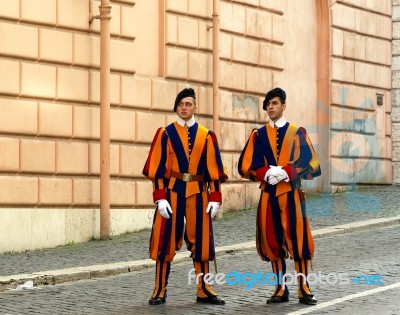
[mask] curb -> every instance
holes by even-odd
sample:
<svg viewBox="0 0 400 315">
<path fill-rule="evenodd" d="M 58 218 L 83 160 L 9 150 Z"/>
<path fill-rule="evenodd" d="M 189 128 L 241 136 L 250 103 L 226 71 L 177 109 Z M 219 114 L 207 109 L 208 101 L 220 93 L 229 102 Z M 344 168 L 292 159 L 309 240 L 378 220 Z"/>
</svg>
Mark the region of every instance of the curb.
<svg viewBox="0 0 400 315">
<path fill-rule="evenodd" d="M 89 266 L 55 270 L 26 274 L 22 274 L 0 277 L 0 292 L 13 288 L 30 280 L 34 281 L 34 285 L 53 285 L 72 281 L 93 279 L 117 275 L 132 272 L 136 272 L 155 267 L 154 261 L 149 258 L 144 260 L 140 260 L 100 265 L 93 265 Z M 375 219 L 334 226 L 320 229 L 313 231 L 313 236 L 315 239 L 338 235 L 384 227 L 400 224 L 400 216 L 395 217 Z M 220 257 L 232 253 L 255 249 L 256 245 L 255 240 L 243 243 L 219 247 L 216 248 L 216 254 Z M 189 252 L 177 253 L 174 259 L 174 263 L 184 262 L 188 260 L 189 256 Z"/>
</svg>

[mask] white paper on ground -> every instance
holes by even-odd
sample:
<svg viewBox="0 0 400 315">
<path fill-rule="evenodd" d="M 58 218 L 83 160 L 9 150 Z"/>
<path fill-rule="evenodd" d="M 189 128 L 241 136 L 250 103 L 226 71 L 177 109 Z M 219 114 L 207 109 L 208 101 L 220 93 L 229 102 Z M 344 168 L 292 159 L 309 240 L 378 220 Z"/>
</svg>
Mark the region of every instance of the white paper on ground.
<svg viewBox="0 0 400 315">
<path fill-rule="evenodd" d="M 14 291 L 31 290 L 36 290 L 41 288 L 35 287 L 33 285 L 33 281 L 31 280 L 28 281 L 27 280 L 24 284 L 17 286 L 17 288 L 13 289 L 9 289 L 10 291 Z"/>
</svg>

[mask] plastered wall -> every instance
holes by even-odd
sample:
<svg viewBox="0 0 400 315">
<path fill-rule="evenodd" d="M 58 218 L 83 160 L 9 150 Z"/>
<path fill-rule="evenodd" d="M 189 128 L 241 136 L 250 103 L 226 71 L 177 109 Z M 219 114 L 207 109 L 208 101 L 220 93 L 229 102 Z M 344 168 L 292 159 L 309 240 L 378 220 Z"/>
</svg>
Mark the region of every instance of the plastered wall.
<svg viewBox="0 0 400 315">
<path fill-rule="evenodd" d="M 239 155 L 251 130 L 266 123 L 268 118 L 261 106 L 266 91 L 276 86 L 284 87 L 288 96 L 285 115 L 288 120 L 307 129 L 318 153 L 326 157 L 328 167 L 322 170 L 328 191 L 347 190 L 358 184 L 392 184 L 392 156 L 396 182 L 396 102 L 392 109 L 391 78 L 392 51 L 391 46 L 391 1 L 323 1 L 221 0 L 219 9 L 220 126 L 219 145 L 231 179 L 223 185 L 223 211 L 238 210 L 256 206 L 259 196 L 258 184 L 241 180 L 236 170 Z M 99 184 L 100 22 L 95 18 L 90 24 L 91 16 L 99 14 L 97 0 L 40 0 L 40 6 L 29 0 L 0 1 L 0 173 L 0 252 L 28 250 L 85 241 L 99 236 Z M 212 0 L 182 0 L 148 1 L 116 0 L 112 3 L 111 36 L 111 233 L 115 235 L 150 227 L 154 210 L 151 183 L 140 174 L 156 129 L 174 121 L 173 102 L 177 93 L 184 87 L 192 86 L 197 92 L 199 122 L 212 129 L 212 83 L 213 79 Z M 326 31 L 320 31 L 317 16 L 321 14 L 320 5 L 328 12 L 329 24 Z M 327 41 L 329 48 L 328 62 L 322 65 L 317 63 L 322 41 Z M 322 71 L 327 69 L 326 86 L 317 84 Z M 307 189 L 321 189 L 318 180 L 305 184 Z M 377 94 L 382 95 L 383 105 L 377 105 Z M 322 126 L 319 117 L 321 113 L 326 116 Z M 319 100 L 318 95 L 327 95 L 326 101 Z"/>
</svg>

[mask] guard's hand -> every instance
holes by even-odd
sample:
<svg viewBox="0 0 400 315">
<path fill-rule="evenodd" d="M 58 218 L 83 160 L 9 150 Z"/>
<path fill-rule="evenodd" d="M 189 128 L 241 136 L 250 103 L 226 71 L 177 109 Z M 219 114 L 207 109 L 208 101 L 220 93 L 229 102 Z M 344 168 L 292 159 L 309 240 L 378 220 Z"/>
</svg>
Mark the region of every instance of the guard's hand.
<svg viewBox="0 0 400 315">
<path fill-rule="evenodd" d="M 285 170 L 284 171 L 281 167 L 277 167 L 273 176 L 270 176 L 268 179 L 268 183 L 271 185 L 275 185 L 283 180 L 284 180 L 288 181 L 289 179 L 288 175 Z"/>
<path fill-rule="evenodd" d="M 273 172 L 273 169 L 277 167 L 273 165 L 268 166 L 270 167 L 266 173 L 265 173 L 264 177 L 264 181 L 268 182 L 268 178 L 271 176 L 271 172 Z"/>
<path fill-rule="evenodd" d="M 208 207 L 207 205 L 206 213 L 209 213 L 211 210 L 211 218 L 214 218 L 218 211 L 220 207 L 220 204 L 217 202 L 209 202 Z"/>
<path fill-rule="evenodd" d="M 271 185 L 277 185 L 275 184 L 279 183 L 278 179 L 274 176 L 270 176 L 268 180 L 268 184 Z"/>
<path fill-rule="evenodd" d="M 270 167 L 266 173 L 264 177 L 264 181 L 268 182 L 270 177 L 271 177 L 275 176 L 278 170 L 281 169 L 281 166 L 277 166 L 271 165 L 268 167 Z"/>
<path fill-rule="evenodd" d="M 172 214 L 172 210 L 170 205 L 168 201 L 165 199 L 161 199 L 157 201 L 157 207 L 158 211 L 163 218 L 169 219 L 170 217 L 169 213 L 170 214 Z"/>
</svg>

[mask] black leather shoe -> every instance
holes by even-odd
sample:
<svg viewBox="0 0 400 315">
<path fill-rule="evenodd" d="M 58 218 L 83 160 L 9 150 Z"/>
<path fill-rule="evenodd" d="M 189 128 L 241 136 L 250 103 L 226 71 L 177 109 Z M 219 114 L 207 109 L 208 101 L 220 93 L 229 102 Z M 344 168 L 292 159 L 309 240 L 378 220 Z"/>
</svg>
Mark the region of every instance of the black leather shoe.
<svg viewBox="0 0 400 315">
<path fill-rule="evenodd" d="M 216 296 L 213 296 L 209 297 L 204 297 L 206 298 L 197 297 L 196 301 L 200 303 L 212 304 L 219 305 L 224 305 L 225 303 L 225 301 L 223 299 L 219 298 Z"/>
<path fill-rule="evenodd" d="M 305 296 L 301 298 L 299 298 L 299 303 L 301 303 L 309 305 L 315 305 L 317 304 L 317 300 L 312 296 Z"/>
<path fill-rule="evenodd" d="M 280 303 L 289 302 L 289 297 L 287 296 L 271 296 L 267 301 L 266 303 L 269 304 L 276 303 Z"/>
<path fill-rule="evenodd" d="M 165 303 L 166 301 L 165 297 L 159 297 L 153 298 L 152 296 L 149 301 L 149 305 L 159 305 Z"/>
</svg>

